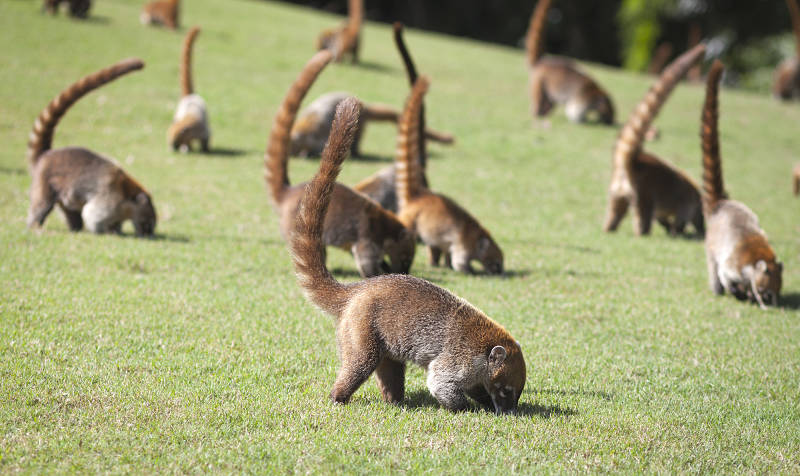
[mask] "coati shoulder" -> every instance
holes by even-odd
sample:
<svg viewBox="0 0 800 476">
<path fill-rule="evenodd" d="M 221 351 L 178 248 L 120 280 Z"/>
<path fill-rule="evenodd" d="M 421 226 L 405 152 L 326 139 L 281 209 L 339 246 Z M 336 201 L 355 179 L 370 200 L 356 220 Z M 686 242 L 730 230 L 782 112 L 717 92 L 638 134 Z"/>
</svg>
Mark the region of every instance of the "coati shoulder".
<svg viewBox="0 0 800 476">
<path fill-rule="evenodd" d="M 167 140 L 172 149 L 187 152 L 191 151 L 193 144 L 197 143 L 203 152 L 208 152 L 211 132 L 208 123 L 208 117 L 206 104 L 202 97 L 194 93 L 191 67 L 193 43 L 201 30 L 197 27 L 193 27 L 187 34 L 183 45 L 181 57 L 181 81 L 182 95 L 175 112 L 172 123 L 167 132 Z"/>
<path fill-rule="evenodd" d="M 526 380 L 526 368 L 521 346 L 504 328 L 466 301 L 427 281 L 410 276 L 394 274 L 375 277 L 350 284 L 339 283 L 326 269 L 323 236 L 328 208 L 336 189 L 335 181 L 357 129 L 359 102 L 349 99 L 340 103 L 328 145 L 323 153 L 319 171 L 304 191 L 296 226 L 290 245 L 298 282 L 310 301 L 335 318 L 337 341 L 341 363 L 330 396 L 334 403 L 346 404 L 360 386 L 374 373 L 383 398 L 386 402 L 399 403 L 404 399 L 406 362 L 412 362 L 427 370 L 427 388 L 442 406 L 452 411 L 460 411 L 469 408 L 469 398 L 499 414 L 515 412 Z"/>
<path fill-rule="evenodd" d="M 415 237 L 398 219 L 394 214 L 380 207 L 377 203 L 343 185 L 337 183 L 334 188 L 333 199 L 325 223 L 323 238 L 326 245 L 339 247 L 352 253 L 361 276 L 374 276 L 388 271 L 405 273 L 409 271 L 415 251 Z M 280 217 L 280 229 L 284 238 L 289 239 L 293 231 L 300 200 L 307 184 L 291 186 L 288 177 L 288 162 L 290 143 L 290 132 L 300 103 L 317 76 L 332 58 L 330 52 L 323 50 L 315 55 L 306 65 L 287 93 L 274 119 L 265 157 L 265 177 L 273 204 Z M 389 265 L 383 260 L 387 254 L 390 261 Z"/>
<path fill-rule="evenodd" d="M 76 18 L 87 18 L 91 7 L 91 0 L 44 0 L 42 10 L 53 15 L 58 13 L 60 5 L 64 3 L 68 4 L 69 15 Z"/>
<path fill-rule="evenodd" d="M 670 164 L 642 150 L 642 143 L 647 130 L 671 92 L 692 65 L 700 60 L 705 52 L 705 46 L 701 44 L 679 56 L 666 68 L 638 105 L 621 131 L 615 146 L 611 182 L 609 188 L 607 212 L 604 227 L 605 231 L 615 231 L 631 205 L 634 209 L 634 230 L 637 235 L 649 234 L 653 219 L 657 220 L 671 236 L 683 233 L 687 224 L 692 223 L 697 234 L 702 235 L 705 230 L 703 218 L 701 195 L 698 187 L 690 177 Z"/>
<path fill-rule="evenodd" d="M 789 11 L 796 43 L 796 49 L 795 56 L 785 60 L 775 69 L 773 88 L 773 94 L 777 99 L 785 100 L 800 99 L 800 8 L 796 0 L 786 0 L 786 4 Z"/>
<path fill-rule="evenodd" d="M 398 140 L 396 160 L 396 194 L 398 198 L 398 215 L 402 223 L 415 232 L 424 244 L 428 247 L 430 265 L 438 265 L 440 258 L 444 253 L 445 264 L 461 272 L 472 273 L 471 261 L 478 260 L 488 274 L 503 274 L 503 253 L 489 233 L 477 220 L 450 198 L 430 191 L 422 183 L 417 148 L 419 143 L 417 138 L 420 107 L 429 83 L 426 77 L 420 76 L 417 80 L 405 107 L 398 132 Z"/>
<path fill-rule="evenodd" d="M 718 92 L 719 82 L 724 68 L 721 62 L 715 61 L 708 75 L 706 97 L 703 109 L 701 135 L 702 139 L 704 204 L 708 227 L 705 239 L 709 285 L 715 294 L 722 294 L 727 291 L 739 299 L 748 299 L 758 303 L 763 309 L 767 304 L 777 305 L 782 285 L 783 265 L 778 261 L 765 233 L 760 226 L 757 216 L 743 203 L 729 199 L 724 187 L 718 136 Z"/>
<path fill-rule="evenodd" d="M 343 60 L 346 55 L 349 55 L 352 63 L 358 63 L 358 57 L 360 45 L 360 38 L 361 28 L 363 21 L 363 0 L 348 0 L 348 21 L 342 26 L 337 28 L 325 30 L 318 35 L 316 46 L 317 50 L 327 50 L 332 53 L 334 61 L 338 62 Z"/>
<path fill-rule="evenodd" d="M 531 100 L 531 112 L 534 117 L 543 117 L 549 114 L 557 103 L 564 105 L 566 115 L 570 121 L 580 123 L 590 121 L 595 121 L 610 125 L 614 123 L 614 106 L 609 94 L 585 73 L 579 70 L 573 61 L 563 58 L 543 55 L 542 39 L 547 12 L 552 0 L 539 0 L 532 14 L 529 29 L 525 40 L 527 61 L 529 72 L 529 89 Z"/>
<path fill-rule="evenodd" d="M 149 25 L 160 25 L 173 30 L 179 28 L 179 0 L 154 0 L 145 4 L 140 15 L 140 20 L 142 24 Z"/>
<path fill-rule="evenodd" d="M 156 214 L 149 193 L 136 181 L 110 160 L 85 148 L 71 147 L 51 150 L 55 127 L 70 107 L 85 94 L 129 72 L 142 69 L 144 65 L 138 58 L 123 61 L 85 77 L 68 87 L 49 103 L 37 118 L 29 137 L 28 148 L 28 161 L 32 177 L 31 200 L 27 222 L 29 227 L 37 228 L 42 226 L 46 218 L 55 205 L 59 206 L 66 218 L 69 228 L 73 231 L 79 231 L 85 226 L 94 233 L 120 232 L 124 220 L 132 220 L 137 235 L 152 235 L 156 225 Z"/>
</svg>

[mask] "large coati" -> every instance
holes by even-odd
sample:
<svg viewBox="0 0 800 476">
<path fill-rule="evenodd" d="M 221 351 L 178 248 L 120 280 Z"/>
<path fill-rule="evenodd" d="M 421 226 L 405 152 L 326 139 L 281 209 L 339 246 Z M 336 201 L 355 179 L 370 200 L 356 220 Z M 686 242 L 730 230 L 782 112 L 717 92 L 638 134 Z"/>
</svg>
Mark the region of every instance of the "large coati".
<svg viewBox="0 0 800 476">
<path fill-rule="evenodd" d="M 783 100 L 800 99 L 800 8 L 796 0 L 785 0 L 789 11 L 796 43 L 796 53 L 794 57 L 784 60 L 776 69 L 774 77 L 773 93 L 775 97 Z"/>
<path fill-rule="evenodd" d="M 432 192 L 422 184 L 420 163 L 418 159 L 420 108 L 429 83 L 426 77 L 420 76 L 417 80 L 405 107 L 398 131 L 396 193 L 398 200 L 398 216 L 401 222 L 414 231 L 428 248 L 430 265 L 437 266 L 443 253 L 446 265 L 462 272 L 472 273 L 471 260 L 478 260 L 487 273 L 503 274 L 503 254 L 487 230 L 465 210 L 448 197 Z"/>
<path fill-rule="evenodd" d="M 43 10 L 53 15 L 57 14 L 60 6 L 63 3 L 67 3 L 70 16 L 78 18 L 87 18 L 91 5 L 91 0 L 45 0 L 43 4 Z"/>
<path fill-rule="evenodd" d="M 336 108 L 340 102 L 353 95 L 346 92 L 329 92 L 317 98 L 301 111 L 292 128 L 291 137 L 290 154 L 294 156 L 311 156 L 318 157 L 321 153 L 328 138 Z M 351 147 L 351 155 L 360 156 L 360 141 L 368 122 L 390 122 L 395 124 L 399 121 L 400 112 L 390 106 L 376 103 L 362 103 L 362 113 L 360 117 L 356 136 Z M 448 134 L 429 130 L 425 132 L 430 139 L 450 145 L 453 141 L 453 137 Z"/>
<path fill-rule="evenodd" d="M 122 223 L 128 219 L 132 220 L 137 235 L 152 235 L 156 225 L 156 214 L 149 194 L 141 185 L 110 160 L 84 148 L 74 147 L 51 149 L 56 125 L 70 107 L 85 94 L 129 72 L 143 68 L 143 62 L 137 59 L 129 59 L 84 77 L 61 92 L 38 116 L 29 137 L 27 157 L 32 177 L 31 201 L 27 222 L 29 227 L 40 228 L 53 207 L 58 204 L 65 216 L 70 230 L 79 231 L 85 226 L 94 233 L 120 232 Z"/>
<path fill-rule="evenodd" d="M 168 144 L 175 150 L 179 149 L 183 152 L 191 151 L 193 142 L 199 142 L 200 147 L 203 152 L 209 152 L 210 129 L 208 125 L 207 108 L 204 99 L 193 92 L 191 61 L 193 44 L 200 30 L 198 27 L 193 27 L 187 34 L 183 45 L 181 57 L 181 77 L 182 97 L 177 106 L 172 123 L 168 130 L 167 135 Z"/>
<path fill-rule="evenodd" d="M 409 271 L 415 252 L 415 235 L 403 225 L 393 213 L 382 208 L 375 202 L 343 185 L 336 183 L 331 206 L 326 219 L 323 240 L 326 245 L 339 247 L 353 253 L 360 275 L 367 277 L 391 271 L 405 273 Z M 306 185 L 302 184 L 290 186 L 287 169 L 289 153 L 290 131 L 300 103 L 317 76 L 332 58 L 331 52 L 323 50 L 314 55 L 306 65 L 287 93 L 274 119 L 265 156 L 265 177 L 272 201 L 280 217 L 280 230 L 285 239 L 291 239 L 300 200 Z M 383 260 L 387 254 L 390 260 L 390 265 Z"/>
<path fill-rule="evenodd" d="M 649 234 L 653 218 L 655 219 L 672 235 L 683 233 L 687 223 L 692 223 L 697 234 L 702 235 L 704 230 L 701 195 L 698 186 L 687 175 L 668 163 L 641 149 L 645 133 L 676 84 L 686 73 L 691 66 L 702 58 L 705 52 L 705 46 L 700 44 L 680 56 L 668 66 L 635 109 L 630 118 L 621 131 L 614 150 L 612 175 L 609 191 L 607 212 L 604 227 L 605 231 L 615 231 L 631 205 L 634 209 L 634 230 L 637 235 Z"/>
<path fill-rule="evenodd" d="M 782 266 L 768 242 L 765 232 L 761 229 L 757 216 L 743 203 L 729 199 L 723 184 L 718 134 L 718 84 L 723 71 L 723 64 L 716 60 L 708 74 L 706 97 L 702 115 L 702 135 L 704 206 L 708 228 L 705 238 L 709 283 L 713 293 L 723 294 L 726 290 L 740 300 L 749 299 L 764 308 L 766 303 L 777 305 L 782 283 Z"/>
<path fill-rule="evenodd" d="M 145 4 L 140 15 L 140 20 L 142 24 L 149 25 L 162 25 L 173 30 L 179 28 L 179 0 L 155 0 Z"/>
<path fill-rule="evenodd" d="M 299 284 L 311 302 L 335 318 L 337 342 L 341 364 L 329 398 L 336 404 L 346 404 L 358 388 L 374 373 L 383 399 L 387 402 L 398 403 L 404 399 L 406 362 L 410 361 L 426 369 L 428 389 L 442 406 L 455 412 L 469 408 L 468 397 L 498 414 L 514 413 L 526 381 L 526 367 L 520 345 L 504 328 L 466 301 L 427 281 L 411 276 L 394 274 L 376 277 L 349 284 L 341 284 L 326 270 L 323 237 L 327 212 L 337 188 L 335 181 L 357 129 L 359 102 L 350 98 L 340 104 L 328 143 L 322 157 L 319 171 L 304 191 L 296 226 L 290 245 Z"/>
<path fill-rule="evenodd" d="M 386 167 L 355 185 L 354 189 L 366 195 L 380 203 L 385 208 L 397 212 L 398 208 L 396 190 L 396 164 Z M 403 61 L 408 76 L 410 87 L 414 86 L 418 76 L 415 66 L 403 39 L 403 25 L 396 21 L 393 26 L 395 43 Z M 425 173 L 427 158 L 427 140 L 432 139 L 425 127 L 424 102 L 420 107 L 419 129 L 418 140 L 418 159 L 420 163 L 419 173 L 423 186 L 428 187 L 428 181 Z"/>
<path fill-rule="evenodd" d="M 529 90 L 531 98 L 531 113 L 536 117 L 543 117 L 550 113 L 555 104 L 564 104 L 567 118 L 573 122 L 583 122 L 594 120 L 607 124 L 614 124 L 614 106 L 609 94 L 587 75 L 579 70 L 572 60 L 560 57 L 543 56 L 542 38 L 546 15 L 552 0 L 539 0 L 533 12 L 525 42 L 529 75 Z"/>
<path fill-rule="evenodd" d="M 316 45 L 317 50 L 329 50 L 333 55 L 334 61 L 338 62 L 342 60 L 345 55 L 349 55 L 352 63 L 357 63 L 360 44 L 360 35 L 363 18 L 363 0 L 348 0 L 348 21 L 342 26 L 337 28 L 324 30 L 318 37 Z"/>
</svg>

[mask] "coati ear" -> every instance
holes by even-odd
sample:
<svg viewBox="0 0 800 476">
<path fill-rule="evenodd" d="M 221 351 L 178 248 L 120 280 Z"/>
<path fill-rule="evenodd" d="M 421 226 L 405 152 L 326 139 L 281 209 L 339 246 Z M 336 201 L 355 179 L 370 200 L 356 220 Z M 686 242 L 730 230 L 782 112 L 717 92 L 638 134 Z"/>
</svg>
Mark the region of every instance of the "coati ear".
<svg viewBox="0 0 800 476">
<path fill-rule="evenodd" d="M 756 264 L 756 270 L 763 273 L 764 272 L 767 270 L 767 263 L 763 260 L 759 260 Z"/>
<path fill-rule="evenodd" d="M 495 346 L 491 351 L 489 357 L 489 364 L 493 366 L 498 366 L 503 363 L 507 355 L 506 349 L 501 346 Z"/>
</svg>

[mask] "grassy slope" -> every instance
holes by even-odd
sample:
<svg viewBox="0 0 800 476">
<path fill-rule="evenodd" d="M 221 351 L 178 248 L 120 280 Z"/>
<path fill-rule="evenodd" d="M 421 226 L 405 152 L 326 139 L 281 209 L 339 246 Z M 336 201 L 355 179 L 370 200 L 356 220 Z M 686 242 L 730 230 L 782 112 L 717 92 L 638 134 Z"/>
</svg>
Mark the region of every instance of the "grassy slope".
<svg viewBox="0 0 800 476">
<path fill-rule="evenodd" d="M 453 415 L 439 408 L 428 394 L 421 369 L 409 370 L 406 402 L 396 407 L 381 402 L 374 382 L 369 381 L 346 407 L 333 407 L 326 398 L 337 366 L 332 322 L 309 305 L 298 290 L 263 187 L 261 157 L 275 107 L 311 51 L 314 33 L 340 19 L 280 4 L 237 0 L 193 0 L 184 7 L 183 22 L 203 26 L 195 57 L 197 90 L 208 100 L 215 146 L 243 153 L 204 157 L 175 155 L 168 151 L 163 138 L 178 96 L 177 73 L 181 34 L 139 26 L 140 0 L 97 1 L 90 23 L 40 16 L 32 1 L 0 1 L 0 209 L 0 470 L 198 472 L 207 470 L 304 472 L 397 470 L 449 472 L 521 470 L 800 471 L 800 363 L 799 354 L 800 242 L 788 171 L 797 157 L 800 108 L 778 104 L 769 98 L 723 91 L 721 124 L 725 174 L 730 193 L 755 209 L 786 267 L 784 287 L 788 309 L 766 311 L 709 293 L 701 243 L 666 237 L 660 229 L 647 239 L 632 237 L 630 217 L 614 236 L 600 232 L 615 129 L 571 125 L 558 110 L 549 131 L 530 127 L 521 51 L 410 31 L 407 38 L 420 69 L 433 79 L 428 101 L 429 125 L 455 133 L 459 143 L 454 148 L 432 147 L 430 181 L 478 216 L 504 248 L 510 279 L 468 277 L 426 266 L 421 247 L 413 271 L 462 295 L 506 326 L 524 346 L 529 374 L 520 418 L 499 418 L 484 412 Z M 55 145 L 82 144 L 116 158 L 152 191 L 159 212 L 161 241 L 68 233 L 56 212 L 39 236 L 24 229 L 29 180 L 24 163 L 25 141 L 34 117 L 59 90 L 79 76 L 127 56 L 142 56 L 148 67 L 82 100 L 61 123 Z M 408 90 L 387 26 L 369 24 L 364 35 L 365 67 L 330 66 L 310 94 L 344 88 L 368 100 L 400 105 Z M 702 88 L 680 86 L 658 120 L 663 139 L 648 147 L 698 177 L 700 172 L 698 132 Z M 623 121 L 652 79 L 587 66 L 614 95 Z M 394 151 L 394 129 L 374 125 L 361 149 L 387 161 Z M 351 184 L 385 164 L 378 161 L 348 161 L 341 180 Z M 332 251 L 328 264 L 352 280 L 354 268 L 349 255 Z M 295 160 L 289 172 L 295 182 L 311 177 L 317 162 Z"/>
</svg>

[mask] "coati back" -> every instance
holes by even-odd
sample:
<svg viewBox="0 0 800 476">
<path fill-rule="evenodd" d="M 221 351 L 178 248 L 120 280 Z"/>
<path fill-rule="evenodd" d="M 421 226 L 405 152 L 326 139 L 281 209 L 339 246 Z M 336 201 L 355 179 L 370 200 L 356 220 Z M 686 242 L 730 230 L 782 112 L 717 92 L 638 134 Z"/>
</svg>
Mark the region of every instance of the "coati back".
<svg viewBox="0 0 800 476">
<path fill-rule="evenodd" d="M 345 55 L 350 55 L 352 63 L 357 63 L 360 44 L 360 33 L 363 20 L 363 0 L 348 0 L 348 21 L 342 26 L 338 28 L 324 30 L 318 37 L 316 46 L 317 50 L 329 50 L 333 55 L 333 59 L 337 62 L 342 61 Z"/>
<path fill-rule="evenodd" d="M 53 15 L 57 14 L 61 3 L 68 3 L 69 12 L 70 16 L 77 18 L 88 18 L 88 13 L 91 7 L 91 0 L 44 0 L 43 6 L 43 10 Z"/>
<path fill-rule="evenodd" d="M 197 27 L 193 27 L 186 35 L 183 45 L 181 57 L 181 77 L 182 97 L 177 106 L 172 123 L 167 132 L 167 142 L 175 150 L 186 152 L 191 151 L 193 142 L 199 142 L 200 147 L 203 152 L 209 152 L 210 131 L 206 104 L 202 97 L 193 93 L 193 87 L 191 65 L 193 43 L 201 30 Z"/>
<path fill-rule="evenodd" d="M 742 300 L 747 299 L 757 302 L 763 309 L 766 303 L 777 305 L 782 283 L 782 266 L 768 242 L 766 234 L 760 227 L 757 216 L 743 203 L 728 199 L 723 183 L 718 138 L 718 84 L 724 68 L 721 62 L 715 61 L 708 75 L 706 97 L 702 115 L 702 135 L 704 205 L 708 226 L 705 243 L 710 287 L 715 294 L 723 294 L 725 290 Z"/>
<path fill-rule="evenodd" d="M 388 271 L 408 273 L 415 251 L 415 238 L 412 232 L 406 229 L 394 214 L 382 208 L 375 202 L 343 185 L 337 183 L 334 188 L 332 203 L 326 219 L 323 240 L 326 245 L 339 247 L 351 252 L 361 275 L 365 277 L 374 276 Z M 317 76 L 333 57 L 326 49 L 314 55 L 289 89 L 274 119 L 265 157 L 265 177 L 272 201 L 280 217 L 280 227 L 283 237 L 288 240 L 292 234 L 301 197 L 305 188 L 305 184 L 290 186 L 287 169 L 290 143 L 290 131 L 300 103 Z M 388 254 L 391 266 L 383 260 Z"/>
<path fill-rule="evenodd" d="M 785 0 L 790 14 L 794 34 L 796 38 L 796 53 L 794 57 L 784 60 L 776 69 L 774 76 L 773 94 L 777 98 L 783 100 L 800 99 L 800 8 L 796 0 Z"/>
<path fill-rule="evenodd" d="M 476 260 L 480 262 L 487 273 L 503 274 L 503 254 L 488 232 L 469 213 L 447 197 L 430 191 L 422 184 L 421 169 L 418 158 L 418 142 L 420 108 L 429 83 L 426 77 L 420 76 L 417 80 L 405 107 L 398 131 L 396 193 L 398 200 L 398 215 L 401 221 L 418 235 L 423 243 L 428 247 L 430 264 L 436 266 L 444 252 L 445 265 L 462 272 L 472 273 L 471 261 Z"/>
<path fill-rule="evenodd" d="M 157 25 L 162 25 L 170 29 L 175 29 L 179 27 L 179 0 L 156 0 L 145 4 L 140 15 L 140 20 L 142 24 Z"/>
<path fill-rule="evenodd" d="M 614 107 L 610 96 L 592 79 L 577 68 L 573 62 L 565 58 L 547 56 L 542 58 L 542 39 L 545 19 L 552 0 L 539 0 L 532 15 L 525 43 L 527 60 L 529 71 L 529 89 L 531 100 L 531 113 L 536 117 L 544 117 L 550 113 L 555 104 L 564 104 L 567 117 L 570 121 L 579 123 L 594 120 L 610 125 L 614 123 Z"/>
<path fill-rule="evenodd" d="M 290 246 L 299 284 L 310 301 L 335 318 L 337 341 L 341 363 L 330 397 L 334 403 L 346 404 L 358 388 L 374 373 L 384 401 L 397 404 L 404 399 L 406 362 L 411 361 L 427 370 L 427 387 L 439 403 L 453 412 L 469 408 L 468 397 L 499 414 L 515 412 L 526 380 L 526 367 L 520 346 L 504 328 L 464 300 L 429 282 L 412 276 L 394 274 L 376 277 L 349 284 L 338 283 L 326 268 L 323 236 L 328 208 L 336 193 L 335 181 L 357 129 L 359 102 L 351 98 L 339 105 L 329 142 L 323 154 L 319 172 L 305 189 Z"/>
<path fill-rule="evenodd" d="M 31 201 L 27 222 L 29 227 L 41 227 L 53 207 L 58 204 L 65 216 L 69 227 L 72 231 L 80 231 L 84 225 L 94 233 L 120 232 L 122 223 L 130 218 L 133 222 L 137 235 L 152 235 L 156 225 L 156 216 L 150 196 L 142 186 L 111 161 L 87 149 L 74 147 L 51 150 L 55 127 L 69 108 L 85 94 L 123 75 L 144 68 L 143 62 L 137 59 L 129 59 L 84 77 L 60 93 L 38 116 L 29 136 L 27 158 L 32 176 Z"/>
<path fill-rule="evenodd" d="M 672 236 L 683 233 L 687 223 L 691 222 L 698 234 L 702 235 L 704 231 L 701 197 L 698 187 L 688 176 L 663 160 L 642 150 L 642 144 L 646 131 L 675 86 L 693 64 L 700 60 L 705 52 L 705 46 L 701 44 L 680 56 L 667 67 L 639 104 L 621 131 L 615 146 L 611 181 L 604 230 L 608 232 L 615 231 L 630 206 L 634 207 L 634 230 L 637 235 L 648 234 L 654 217 Z"/>
</svg>

